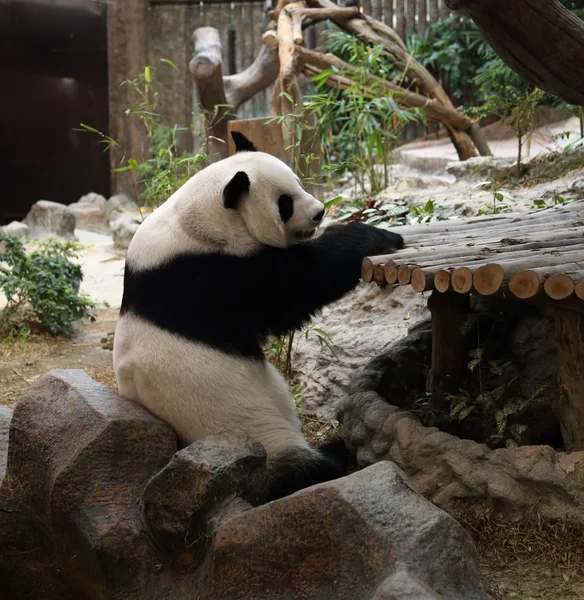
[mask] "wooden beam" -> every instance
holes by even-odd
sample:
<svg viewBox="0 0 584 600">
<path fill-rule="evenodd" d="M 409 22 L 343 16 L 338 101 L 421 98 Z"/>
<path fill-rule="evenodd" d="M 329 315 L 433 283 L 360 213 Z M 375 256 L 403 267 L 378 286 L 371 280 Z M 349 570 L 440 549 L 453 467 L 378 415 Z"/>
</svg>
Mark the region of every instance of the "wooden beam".
<svg viewBox="0 0 584 600">
<path fill-rule="evenodd" d="M 557 408 L 564 441 L 564 448 L 566 452 L 579 451 L 584 450 L 584 314 L 570 311 L 557 310 L 555 319 L 556 331 L 556 345 L 558 361 L 558 386 L 559 390 Z"/>
<path fill-rule="evenodd" d="M 445 0 L 449 9 L 464 11 L 471 17 L 495 51 L 509 67 L 539 87 L 571 104 L 584 105 L 584 22 L 556 0 Z"/>
</svg>

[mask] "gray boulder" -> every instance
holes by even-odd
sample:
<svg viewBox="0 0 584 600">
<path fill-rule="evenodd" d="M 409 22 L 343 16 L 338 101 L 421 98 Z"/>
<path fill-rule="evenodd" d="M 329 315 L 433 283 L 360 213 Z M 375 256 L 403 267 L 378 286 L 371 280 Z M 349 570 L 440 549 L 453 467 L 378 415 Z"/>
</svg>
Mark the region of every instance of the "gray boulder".
<svg viewBox="0 0 584 600">
<path fill-rule="evenodd" d="M 58 237 L 74 241 L 78 240 L 74 234 L 76 223 L 76 217 L 74 212 L 66 205 L 55 202 L 44 200 L 40 200 L 33 205 L 24 220 L 29 229 L 28 234 L 28 240 L 42 239 L 48 237 Z"/>
<path fill-rule="evenodd" d="M 327 599 L 347 600 L 415 597 L 421 599 L 442 597 L 451 600 L 486 600 L 487 596 L 482 587 L 477 555 L 469 535 L 453 518 L 424 499 L 409 485 L 400 469 L 390 462 L 383 462 L 344 478 L 309 488 L 287 497 L 233 517 L 220 525 L 216 533 L 210 579 L 211 598 Z"/>
<path fill-rule="evenodd" d="M 577 198 L 584 198 L 584 179 L 579 179 L 574 182 L 571 187 L 571 191 L 576 194 Z"/>
<path fill-rule="evenodd" d="M 511 159 L 501 157 L 485 156 L 479 156 L 470 158 L 464 161 L 456 161 L 449 163 L 446 167 L 446 171 L 450 174 L 455 176 L 457 180 L 462 180 L 473 181 L 498 179 L 509 171 L 512 167 L 515 161 Z"/>
<path fill-rule="evenodd" d="M 107 215 L 107 200 L 99 194 L 93 192 L 83 196 L 75 203 L 68 206 L 76 214 L 76 228 L 101 233 L 109 233 L 110 230 Z"/>
<path fill-rule="evenodd" d="M 114 245 L 116 249 L 125 250 L 129 247 L 130 243 L 140 224 L 135 218 L 125 217 L 121 217 L 110 223 Z"/>
<path fill-rule="evenodd" d="M 138 206 L 136 202 L 124 194 L 118 194 L 110 197 L 106 202 L 106 211 L 108 219 L 111 222 L 117 220 L 120 216 L 121 213 L 128 212 L 135 212 Z"/>
<path fill-rule="evenodd" d="M 28 238 L 29 227 L 24 223 L 16 221 L 12 221 L 12 222 L 5 226 L 1 228 L 4 233 L 8 235 L 14 236 L 24 241 Z"/>
</svg>

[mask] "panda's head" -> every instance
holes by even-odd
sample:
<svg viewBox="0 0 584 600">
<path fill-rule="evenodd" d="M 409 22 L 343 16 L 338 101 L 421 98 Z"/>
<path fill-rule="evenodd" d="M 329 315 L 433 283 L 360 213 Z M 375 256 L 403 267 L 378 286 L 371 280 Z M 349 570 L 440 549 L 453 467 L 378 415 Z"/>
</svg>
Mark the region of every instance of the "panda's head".
<svg viewBox="0 0 584 600">
<path fill-rule="evenodd" d="M 309 238 L 314 235 L 324 216 L 324 205 L 305 190 L 296 174 L 282 161 L 266 153 L 258 152 L 251 142 L 243 135 L 237 132 L 231 132 L 236 146 L 236 154 L 227 159 L 237 170 L 223 189 L 223 205 L 225 210 L 237 212 L 242 218 L 249 233 L 260 243 L 278 247 L 285 247 Z"/>
</svg>

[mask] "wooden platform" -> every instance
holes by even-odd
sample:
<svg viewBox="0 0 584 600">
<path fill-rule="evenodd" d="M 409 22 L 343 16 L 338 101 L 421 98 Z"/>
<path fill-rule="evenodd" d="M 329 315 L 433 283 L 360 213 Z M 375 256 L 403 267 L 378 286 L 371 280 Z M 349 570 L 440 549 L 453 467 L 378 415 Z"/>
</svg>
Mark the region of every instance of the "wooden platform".
<svg viewBox="0 0 584 600">
<path fill-rule="evenodd" d="M 470 311 L 469 298 L 471 294 L 497 297 L 504 300 L 543 304 L 555 308 L 556 344 L 558 363 L 558 395 L 556 407 L 560 420 L 566 451 L 584 450 L 584 201 L 576 201 L 568 204 L 527 214 L 505 214 L 461 220 L 440 221 L 432 224 L 400 227 L 395 229 L 404 237 L 406 248 L 390 255 L 367 257 L 362 263 L 362 278 L 380 285 L 410 285 L 418 292 L 431 292 L 428 302 L 432 317 L 432 366 L 428 384 L 429 389 L 457 389 L 468 363 L 468 351 L 461 325 Z"/>
<path fill-rule="evenodd" d="M 433 290 L 444 292 L 451 290 L 461 294 L 474 292 L 483 295 L 509 293 L 519 299 L 526 300 L 546 296 L 554 300 L 563 300 L 571 297 L 584 300 L 584 201 L 576 201 L 569 204 L 524 215 L 500 215 L 452 221 L 442 221 L 428 225 L 399 227 L 399 233 L 403 235 L 407 247 L 395 254 L 369 257 L 363 261 L 362 276 L 365 281 L 374 281 L 381 285 L 389 284 L 410 285 L 418 292 Z"/>
</svg>

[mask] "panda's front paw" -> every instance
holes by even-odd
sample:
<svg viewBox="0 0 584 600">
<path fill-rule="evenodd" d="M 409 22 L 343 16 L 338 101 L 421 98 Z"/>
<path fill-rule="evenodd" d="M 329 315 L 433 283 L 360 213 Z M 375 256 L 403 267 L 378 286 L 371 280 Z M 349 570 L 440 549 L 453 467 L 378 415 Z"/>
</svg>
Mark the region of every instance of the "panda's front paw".
<svg viewBox="0 0 584 600">
<path fill-rule="evenodd" d="M 383 231 L 388 249 L 392 250 L 396 250 L 403 249 L 405 245 L 403 237 L 401 235 L 394 233 L 390 231 Z"/>
</svg>

